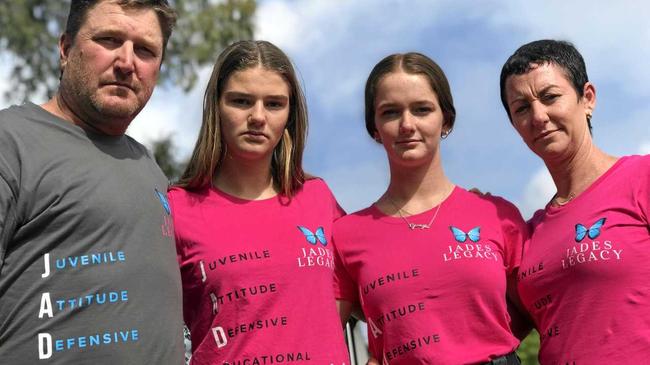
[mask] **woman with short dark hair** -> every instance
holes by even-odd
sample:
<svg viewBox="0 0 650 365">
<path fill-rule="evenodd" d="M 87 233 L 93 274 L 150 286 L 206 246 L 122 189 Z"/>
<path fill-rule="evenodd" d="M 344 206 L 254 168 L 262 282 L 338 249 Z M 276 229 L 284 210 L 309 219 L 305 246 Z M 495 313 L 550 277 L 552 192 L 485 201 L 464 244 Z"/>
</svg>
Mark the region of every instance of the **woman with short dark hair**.
<svg viewBox="0 0 650 365">
<path fill-rule="evenodd" d="M 543 160 L 554 181 L 557 192 L 544 208 L 536 212 L 530 221 L 531 237 L 524 250 L 518 285 L 521 300 L 540 333 L 541 343 L 539 358 L 542 364 L 646 364 L 650 355 L 650 222 L 650 156 L 610 156 L 595 145 L 591 133 L 591 122 L 596 102 L 596 89 L 588 79 L 582 55 L 570 43 L 552 40 L 540 40 L 523 45 L 508 59 L 503 67 L 500 80 L 502 101 L 512 124 L 529 148 Z"/>
</svg>

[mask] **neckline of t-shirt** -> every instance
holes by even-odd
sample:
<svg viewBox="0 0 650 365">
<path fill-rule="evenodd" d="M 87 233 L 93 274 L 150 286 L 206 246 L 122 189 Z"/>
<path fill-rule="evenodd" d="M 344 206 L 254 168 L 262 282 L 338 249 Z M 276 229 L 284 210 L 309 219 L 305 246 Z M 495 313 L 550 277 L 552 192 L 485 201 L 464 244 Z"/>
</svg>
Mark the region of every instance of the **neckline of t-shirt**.
<svg viewBox="0 0 650 365">
<path fill-rule="evenodd" d="M 422 223 L 421 220 L 431 219 L 432 215 L 439 206 L 438 216 L 443 212 L 445 203 L 448 203 L 461 189 L 459 186 L 455 185 L 451 192 L 442 202 L 426 211 L 405 217 L 410 223 Z M 405 224 L 405 219 L 400 216 L 394 216 L 388 215 L 382 211 L 373 203 L 369 208 L 372 214 L 376 214 L 380 221 L 391 224 Z"/>
<path fill-rule="evenodd" d="M 548 202 L 545 208 L 546 214 L 550 215 L 562 212 L 571 207 L 575 206 L 585 199 L 587 199 L 588 195 L 600 185 L 622 165 L 626 161 L 629 159 L 629 156 L 622 156 L 604 173 L 600 176 L 589 186 L 581 193 L 573 199 L 566 203 L 560 206 L 553 206 L 552 201 Z"/>
<path fill-rule="evenodd" d="M 234 204 L 252 204 L 261 205 L 266 204 L 273 203 L 277 202 L 280 198 L 282 194 L 277 194 L 271 197 L 262 199 L 249 199 L 241 198 L 223 191 L 214 185 L 209 187 L 208 191 L 212 194 L 217 196 Z"/>
<path fill-rule="evenodd" d="M 117 144 L 122 143 L 127 136 L 125 134 L 117 136 L 108 135 L 92 132 L 94 131 L 87 130 L 75 124 L 63 119 L 56 115 L 51 113 L 39 105 L 32 102 L 27 101 L 24 105 L 36 113 L 41 115 L 45 119 L 49 120 L 53 123 L 60 127 L 70 131 L 73 133 L 88 137 L 92 141 L 110 144 Z"/>
</svg>

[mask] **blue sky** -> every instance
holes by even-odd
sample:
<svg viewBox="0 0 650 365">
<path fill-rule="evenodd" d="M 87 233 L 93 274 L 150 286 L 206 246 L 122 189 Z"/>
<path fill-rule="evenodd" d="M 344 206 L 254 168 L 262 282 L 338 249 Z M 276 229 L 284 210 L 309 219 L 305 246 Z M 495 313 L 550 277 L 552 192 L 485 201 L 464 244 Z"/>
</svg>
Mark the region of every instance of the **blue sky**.
<svg viewBox="0 0 650 365">
<path fill-rule="evenodd" d="M 376 62 L 393 52 L 417 51 L 428 55 L 441 65 L 449 79 L 457 111 L 456 127 L 449 138 L 443 142 L 442 155 L 444 168 L 453 181 L 464 187 L 477 187 L 512 200 L 527 218 L 553 195 L 555 189 L 540 160 L 530 152 L 510 126 L 500 102 L 498 79 L 502 64 L 517 47 L 535 39 L 554 38 L 572 41 L 585 57 L 590 80 L 596 85 L 598 102 L 593 118 L 595 142 L 608 152 L 616 155 L 650 153 L 650 72 L 646 66 L 650 57 L 650 3 L 638 1 L 547 1 L 534 3 L 518 1 L 420 0 L 398 1 L 376 0 L 321 0 L 299 1 L 266 0 L 259 3 L 256 19 L 256 38 L 269 40 L 284 49 L 294 61 L 303 79 L 310 111 L 310 128 L 305 160 L 306 170 L 326 180 L 345 209 L 351 212 L 369 205 L 383 193 L 388 181 L 388 170 L 383 149 L 366 135 L 363 118 L 363 89 L 366 77 Z M 172 133 L 182 158 L 190 153 L 200 126 L 202 97 L 210 70 L 205 69 L 196 88 L 186 95 L 174 87 L 158 88 L 149 104 L 128 130 L 131 135 L 144 142 Z M 7 68 L 0 68 L 0 77 L 6 77 Z"/>
</svg>

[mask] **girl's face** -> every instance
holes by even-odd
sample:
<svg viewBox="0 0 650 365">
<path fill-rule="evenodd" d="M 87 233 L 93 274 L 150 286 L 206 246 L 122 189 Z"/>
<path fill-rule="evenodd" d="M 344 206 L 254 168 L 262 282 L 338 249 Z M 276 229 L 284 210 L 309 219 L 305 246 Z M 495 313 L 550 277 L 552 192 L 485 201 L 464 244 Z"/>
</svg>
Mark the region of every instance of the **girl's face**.
<svg viewBox="0 0 650 365">
<path fill-rule="evenodd" d="M 378 84 L 374 105 L 376 133 L 375 137 L 383 144 L 391 164 L 405 165 L 418 165 L 432 160 L 439 150 L 440 140 L 443 131 L 444 117 L 438 101 L 438 97 L 431 87 L 429 81 L 425 76 L 417 74 L 409 74 L 402 71 L 398 71 L 387 74 Z"/>
<path fill-rule="evenodd" d="M 289 85 L 279 73 L 260 67 L 255 67 L 233 73 L 229 78 L 226 83 L 219 100 L 220 125 L 223 143 L 226 147 L 228 158 L 251 160 L 268 159 L 269 163 L 274 149 L 281 139 L 288 120 L 290 109 L 290 100 Z"/>
</svg>

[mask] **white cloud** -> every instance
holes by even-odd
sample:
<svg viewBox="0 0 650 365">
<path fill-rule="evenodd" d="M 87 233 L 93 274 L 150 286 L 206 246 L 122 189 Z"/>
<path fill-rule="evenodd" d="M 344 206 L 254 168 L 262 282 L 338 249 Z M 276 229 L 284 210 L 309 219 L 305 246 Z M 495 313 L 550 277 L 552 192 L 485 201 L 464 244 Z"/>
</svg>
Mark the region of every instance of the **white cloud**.
<svg viewBox="0 0 650 365">
<path fill-rule="evenodd" d="M 127 132 L 131 136 L 140 142 L 150 147 L 154 140 L 171 135 L 178 154 L 177 158 L 182 160 L 187 158 L 191 153 L 197 138 L 202 119 L 202 101 L 204 90 L 211 73 L 211 67 L 207 67 L 199 72 L 199 77 L 195 87 L 190 92 L 186 93 L 176 88 L 157 86 L 151 98 L 146 106 L 131 124 Z"/>
<path fill-rule="evenodd" d="M 551 0 L 535 4 L 513 0 L 502 2 L 502 7 L 488 17 L 495 26 L 518 29 L 526 41 L 543 38 L 556 38 L 569 40 L 575 44 L 586 59 L 588 73 L 595 75 L 602 75 L 601 79 L 595 81 L 612 81 L 619 82 L 636 91 L 646 94 L 650 93 L 650 77 L 645 60 L 650 59 L 650 30 L 647 19 L 650 14 L 650 2 L 631 0 L 623 0 L 615 2 L 599 0 Z"/>
<path fill-rule="evenodd" d="M 5 93 L 8 91 L 11 85 L 9 84 L 11 68 L 13 67 L 13 63 L 11 55 L 8 52 L 4 51 L 0 53 L 0 80 L 4 80 L 0 84 L 0 109 L 3 109 L 11 105 L 17 103 L 14 101 L 6 100 Z"/>
<path fill-rule="evenodd" d="M 639 148 L 638 153 L 643 155 L 648 154 L 650 154 L 650 141 L 643 143 Z"/>
<path fill-rule="evenodd" d="M 552 179 L 546 168 L 542 168 L 534 173 L 525 187 L 522 201 L 518 205 L 522 214 L 525 219 L 529 219 L 536 210 L 541 209 L 548 203 L 555 193 L 556 189 Z"/>
</svg>

